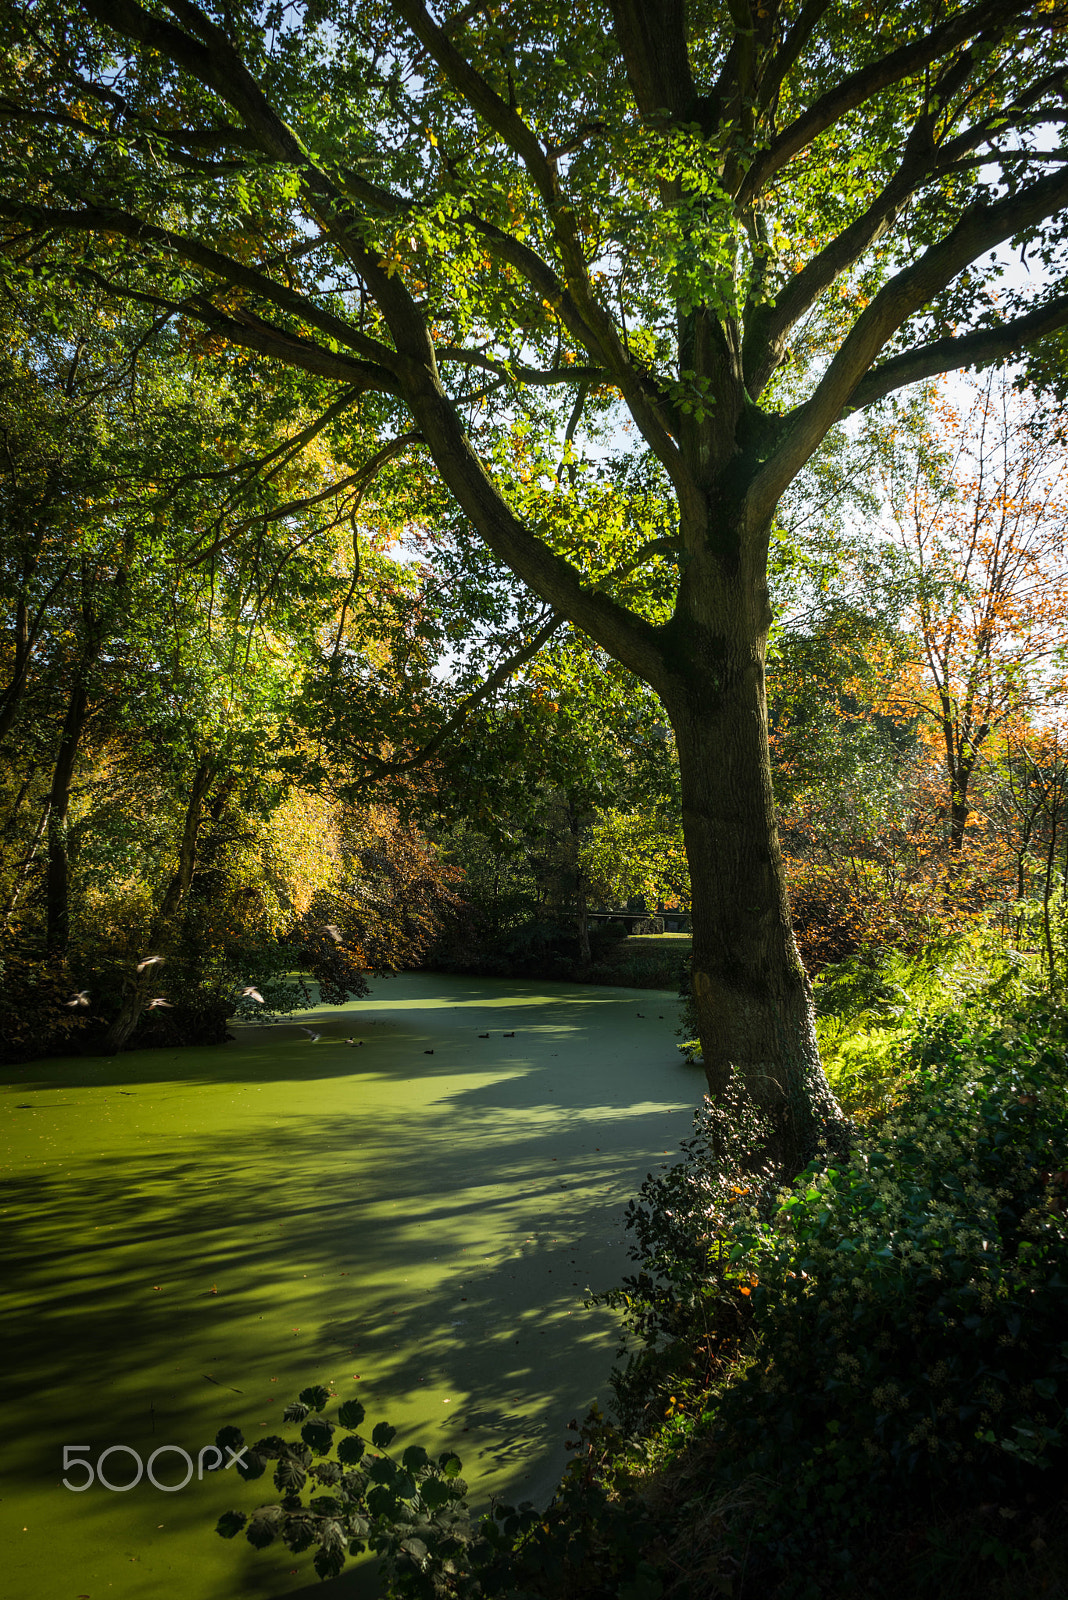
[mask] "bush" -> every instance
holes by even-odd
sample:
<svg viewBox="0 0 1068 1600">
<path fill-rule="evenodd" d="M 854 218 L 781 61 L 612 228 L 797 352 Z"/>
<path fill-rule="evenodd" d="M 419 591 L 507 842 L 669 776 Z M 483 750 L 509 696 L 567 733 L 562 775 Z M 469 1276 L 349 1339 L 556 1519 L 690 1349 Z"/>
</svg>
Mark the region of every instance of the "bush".
<svg viewBox="0 0 1068 1600">
<path fill-rule="evenodd" d="M 596 964 L 582 973 L 584 981 L 601 984 L 648 989 L 669 989 L 677 991 L 688 969 L 688 957 L 676 957 L 661 955 L 650 957 L 635 956 L 621 961 Z"/>
<path fill-rule="evenodd" d="M 619 1594 L 626 1600 L 656 1600 L 655 1569 L 642 1566 L 641 1545 L 649 1530 L 647 1513 L 634 1498 L 618 1494 L 620 1482 L 610 1463 L 621 1441 L 595 1409 L 569 1446 L 577 1451 L 551 1507 L 540 1512 L 528 1501 L 517 1508 L 497 1502 L 485 1515 L 470 1512 L 460 1458 L 449 1450 L 432 1458 L 423 1446 L 410 1445 L 397 1457 L 388 1451 L 397 1430 L 380 1421 L 363 1437 L 364 1406 L 354 1397 L 340 1405 L 334 1421 L 324 1414 L 332 1392 L 313 1384 L 285 1409 L 284 1421 L 300 1425 L 300 1439 L 261 1435 L 247 1448 L 239 1428 L 227 1425 L 216 1435 L 216 1447 L 236 1458 L 237 1473 L 248 1481 L 263 1477 L 271 1461 L 279 1503 L 224 1513 L 215 1530 L 229 1540 L 241 1532 L 257 1550 L 279 1541 L 295 1554 L 314 1548 L 313 1566 L 321 1579 L 340 1575 L 348 1556 L 371 1550 L 381 1557 L 385 1594 L 405 1600 L 491 1600 L 534 1600 L 540 1596 L 594 1600 Z M 638 1580 L 619 1588 L 620 1581 L 637 1574 Z"/>
<path fill-rule="evenodd" d="M 705 1108 L 685 1163 L 646 1184 L 630 1216 L 641 1270 L 607 1300 L 621 1306 L 646 1353 L 621 1372 L 617 1386 L 630 1426 L 682 1406 L 687 1447 L 705 1450 L 716 1494 L 760 1483 L 759 1507 L 736 1534 L 748 1541 L 752 1592 L 822 1595 L 855 1578 L 866 1541 L 938 1504 L 942 1512 L 1013 1494 L 1041 1468 L 1063 1463 L 1068 1436 L 1068 1015 L 1056 1006 L 1034 1004 L 995 1023 L 945 1017 L 922 1033 L 911 1054 L 913 1077 L 901 1104 L 843 1158 L 814 1163 L 784 1192 L 758 1160 L 724 1159 L 723 1149 L 760 1149 L 759 1129 L 725 1147 L 723 1113 Z"/>
<path fill-rule="evenodd" d="M 818 1043 L 827 1074 L 840 1105 L 850 1113 L 864 1115 L 893 1103 L 910 1073 L 908 1041 L 936 1018 L 966 1010 L 972 1016 L 996 1016 L 1012 1003 L 1023 1003 L 1034 994 L 1038 978 L 1036 964 L 985 933 L 945 937 L 913 955 L 891 947 L 863 947 L 849 959 L 826 967 L 813 983 Z"/>
<path fill-rule="evenodd" d="M 0 1062 L 5 1064 L 21 1062 L 46 1055 L 74 1053 L 82 1048 L 87 1027 L 87 1007 L 67 1004 L 83 985 L 74 983 L 66 957 L 50 956 L 9 939 L 0 948 Z"/>
</svg>

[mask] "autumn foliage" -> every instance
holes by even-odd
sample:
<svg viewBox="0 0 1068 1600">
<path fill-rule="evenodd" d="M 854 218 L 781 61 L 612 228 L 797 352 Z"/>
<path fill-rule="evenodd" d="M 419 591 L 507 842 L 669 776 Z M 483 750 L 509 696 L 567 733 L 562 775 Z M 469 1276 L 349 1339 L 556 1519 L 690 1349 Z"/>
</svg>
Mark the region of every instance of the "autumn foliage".
<svg viewBox="0 0 1068 1600">
<path fill-rule="evenodd" d="M 891 522 L 884 532 L 906 601 L 892 627 L 834 614 L 822 635 L 824 683 L 817 716 L 812 708 L 815 645 L 785 658 L 795 675 L 773 692 L 773 747 L 779 758 L 785 844 L 798 940 L 810 973 L 867 945 L 893 944 L 909 950 L 985 919 L 1034 947 L 1039 939 L 1021 906 L 1055 898 L 1053 863 L 1064 850 L 1058 779 L 1068 681 L 1068 563 L 1068 477 L 1058 439 L 1003 382 L 979 389 L 967 414 L 936 397 L 923 430 L 891 438 L 883 463 L 883 491 Z"/>
</svg>

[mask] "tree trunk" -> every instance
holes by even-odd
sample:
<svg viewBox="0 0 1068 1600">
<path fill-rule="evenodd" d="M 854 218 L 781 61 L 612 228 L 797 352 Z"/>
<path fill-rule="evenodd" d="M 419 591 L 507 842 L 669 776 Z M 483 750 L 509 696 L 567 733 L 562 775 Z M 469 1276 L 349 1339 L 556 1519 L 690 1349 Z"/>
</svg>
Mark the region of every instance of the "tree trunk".
<svg viewBox="0 0 1068 1600">
<path fill-rule="evenodd" d="M 967 825 L 972 809 L 969 797 L 971 771 L 970 767 L 959 767 L 951 773 L 951 791 L 949 813 L 949 842 L 951 850 L 956 853 L 963 852 Z"/>
<path fill-rule="evenodd" d="M 31 841 L 21 861 L 6 900 L 0 913 L 0 922 L 6 923 L 13 913 L 27 880 L 48 820 L 49 809 L 46 801 Z"/>
<path fill-rule="evenodd" d="M 1050 818 L 1050 832 L 1044 876 L 1043 893 L 1043 930 L 1048 966 L 1050 990 L 1054 990 L 1056 983 L 1056 965 L 1051 923 L 1051 905 L 1053 890 L 1053 876 L 1056 853 L 1058 812 L 1055 801 Z"/>
<path fill-rule="evenodd" d="M 589 967 L 592 962 L 592 956 L 589 934 L 588 898 L 586 890 L 586 875 L 580 871 L 577 875 L 576 884 L 576 924 L 579 946 L 579 959 L 582 967 Z"/>
<path fill-rule="evenodd" d="M 77 668 L 61 736 L 48 803 L 46 898 L 46 945 L 50 954 L 65 952 L 69 941 L 69 863 L 67 843 L 67 819 L 74 768 L 79 744 L 89 713 L 88 677 L 94 657 L 84 658 Z"/>
<path fill-rule="evenodd" d="M 188 891 L 195 868 L 197 847 L 205 799 L 216 774 L 215 764 L 209 757 L 203 757 L 198 764 L 189 794 L 179 850 L 178 862 L 154 921 L 151 938 L 154 943 L 161 935 L 182 904 Z"/>
<path fill-rule="evenodd" d="M 188 892 L 195 868 L 197 848 L 206 797 L 216 774 L 215 763 L 205 756 L 198 764 L 188 798 L 177 864 L 151 928 L 149 938 L 153 953 L 167 926 L 179 910 Z M 104 1053 L 111 1056 L 122 1050 L 136 1029 L 150 985 L 158 981 L 157 968 L 150 968 L 147 978 L 131 980 L 120 1009 L 109 1029 L 104 1042 Z"/>
<path fill-rule="evenodd" d="M 586 818 L 578 813 L 569 794 L 566 801 L 574 869 L 575 924 L 578 940 L 580 965 L 585 968 L 590 966 L 592 959 L 589 935 L 589 911 L 587 889 L 587 878 L 579 860 L 583 830 Z"/>
<path fill-rule="evenodd" d="M 710 1096 L 719 1101 L 741 1088 L 767 1119 L 772 1131 L 770 1150 L 784 1174 L 794 1174 L 814 1153 L 821 1135 L 842 1127 L 842 1118 L 819 1061 L 810 986 L 795 941 L 775 815 L 767 724 L 764 653 L 769 613 L 765 590 L 721 568 L 715 581 L 703 584 L 699 596 L 706 620 L 689 625 L 678 656 L 686 663 L 662 696 L 677 737 L 684 829 L 692 886 L 693 992 Z"/>
</svg>

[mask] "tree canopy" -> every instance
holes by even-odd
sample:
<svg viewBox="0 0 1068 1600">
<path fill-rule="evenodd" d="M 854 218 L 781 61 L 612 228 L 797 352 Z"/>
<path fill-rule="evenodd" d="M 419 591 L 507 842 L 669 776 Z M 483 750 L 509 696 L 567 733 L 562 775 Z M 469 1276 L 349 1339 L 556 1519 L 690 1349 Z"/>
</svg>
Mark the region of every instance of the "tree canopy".
<svg viewBox="0 0 1068 1600">
<path fill-rule="evenodd" d="M 428 8 L 418 0 L 201 7 L 190 0 L 46 0 L 5 10 L 2 106 L 7 128 L 0 208 L 8 273 L 46 273 L 147 309 L 199 354 L 255 374 L 289 372 L 314 435 L 346 434 L 353 497 L 385 463 L 432 471 L 479 542 L 552 613 L 567 618 L 657 691 L 676 733 L 694 910 L 694 983 L 711 1088 L 739 1086 L 775 1120 L 785 1160 L 796 1161 L 834 1106 L 819 1066 L 806 981 L 794 946 L 775 819 L 766 731 L 767 556 L 779 501 L 839 420 L 916 381 L 1032 348 L 1049 372 L 1068 318 L 1062 214 L 1068 195 L 1064 134 L 1065 26 L 1057 0 L 900 3 L 875 15 L 855 6 L 617 1 L 575 9 L 529 3 Z M 624 443 L 615 508 L 597 499 L 596 457 Z M 1031 273 L 1006 277 L 1003 246 L 1020 252 Z"/>
</svg>

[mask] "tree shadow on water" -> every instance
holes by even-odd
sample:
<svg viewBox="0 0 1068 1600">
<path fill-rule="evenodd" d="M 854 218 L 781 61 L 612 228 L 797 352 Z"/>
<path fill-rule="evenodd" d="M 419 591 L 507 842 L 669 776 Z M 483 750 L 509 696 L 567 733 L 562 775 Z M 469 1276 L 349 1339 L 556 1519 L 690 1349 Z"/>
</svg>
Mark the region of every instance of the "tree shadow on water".
<svg viewBox="0 0 1068 1600">
<path fill-rule="evenodd" d="M 0 1258 L 5 1290 L 10 1467 L 16 1482 L 56 1486 L 64 1443 L 122 1443 L 147 1455 L 163 1440 L 196 1451 L 225 1422 L 237 1422 L 247 1437 L 281 1428 L 281 1407 L 307 1382 L 335 1380 L 342 1395 L 358 1388 L 372 1423 L 386 1416 L 399 1427 L 398 1442 L 459 1451 L 477 1502 L 489 1487 L 518 1494 L 562 1465 L 565 1422 L 605 1388 L 616 1340 L 611 1316 L 582 1308 L 586 1290 L 615 1284 L 626 1269 L 622 1209 L 651 1165 L 672 1159 L 688 1128 L 692 1077 L 672 1061 L 652 1071 L 643 1040 L 586 1070 L 592 1039 L 578 1029 L 579 1053 L 563 1057 L 567 1013 L 540 1010 L 504 1065 L 472 1048 L 470 1015 L 452 1039 L 442 1023 L 433 1055 L 413 1078 L 414 1032 L 381 1050 L 397 1061 L 369 1066 L 350 1050 L 335 1073 L 352 1081 L 339 1096 L 330 1047 L 279 1090 L 284 1063 L 241 1048 L 226 1054 L 224 1084 L 263 1082 L 263 1093 L 221 1095 L 198 1063 L 169 1078 L 153 1060 L 145 1099 L 108 1097 L 108 1151 L 78 1149 L 101 1114 L 99 1093 L 73 1109 L 23 1083 L 12 1100 L 41 1107 L 49 1163 L 8 1177 Z M 245 1486 L 229 1472 L 142 1512 L 180 1550 L 201 1550 L 220 1510 L 272 1498 L 269 1484 Z M 306 1558 L 216 1543 L 235 1574 L 230 1594 L 273 1594 L 312 1582 Z M 129 1496 L 80 1497 L 76 1512 L 86 1531 L 130 1523 L 140 1488 Z M 335 1585 L 338 1595 L 372 1593 L 363 1565 Z M 133 1085 L 143 1064 L 121 1057 L 113 1066 Z M 189 1104 L 202 1108 L 194 1131 L 182 1117 Z"/>
</svg>

